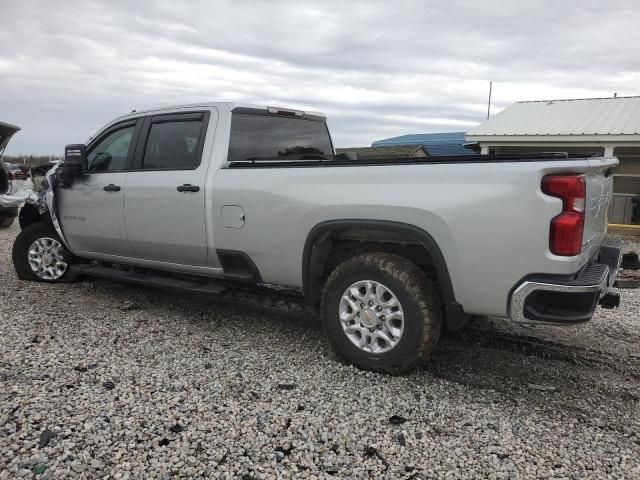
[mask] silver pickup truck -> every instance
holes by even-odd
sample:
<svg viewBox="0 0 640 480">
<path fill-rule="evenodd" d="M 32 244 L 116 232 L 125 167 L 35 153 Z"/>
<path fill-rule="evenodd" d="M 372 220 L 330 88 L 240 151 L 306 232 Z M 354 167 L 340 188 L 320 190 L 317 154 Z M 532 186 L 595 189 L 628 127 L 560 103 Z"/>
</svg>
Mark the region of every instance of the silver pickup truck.
<svg viewBox="0 0 640 480">
<path fill-rule="evenodd" d="M 411 158 L 361 160 L 335 154 L 323 114 L 233 103 L 209 103 L 131 113 L 106 125 L 85 145 L 68 145 L 65 162 L 48 174 L 38 201 L 29 203 L 20 211 L 20 231 L 12 255 L 19 278 L 59 283 L 88 275 L 212 294 L 240 283 L 284 285 L 301 289 L 310 307 L 319 310 L 328 337 L 340 356 L 362 368 L 395 374 L 409 370 L 432 351 L 443 327 L 460 328 L 472 314 L 507 317 L 516 322 L 572 324 L 589 320 L 616 277 L 621 255 L 621 245 L 605 238 L 615 159 L 561 154 Z"/>
</svg>

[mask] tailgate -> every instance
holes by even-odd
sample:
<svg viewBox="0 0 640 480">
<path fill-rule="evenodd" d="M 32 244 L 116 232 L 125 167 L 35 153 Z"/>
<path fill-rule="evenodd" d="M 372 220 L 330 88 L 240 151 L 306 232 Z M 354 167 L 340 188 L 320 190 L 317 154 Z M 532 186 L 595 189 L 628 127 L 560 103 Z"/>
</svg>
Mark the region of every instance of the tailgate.
<svg viewBox="0 0 640 480">
<path fill-rule="evenodd" d="M 586 191 L 585 222 L 583 238 L 584 250 L 590 250 L 590 256 L 595 255 L 607 232 L 608 216 L 608 208 L 612 197 L 613 183 L 612 168 L 619 164 L 618 160 L 614 158 L 593 157 L 588 159 L 590 169 L 585 173 L 586 181 Z"/>
</svg>

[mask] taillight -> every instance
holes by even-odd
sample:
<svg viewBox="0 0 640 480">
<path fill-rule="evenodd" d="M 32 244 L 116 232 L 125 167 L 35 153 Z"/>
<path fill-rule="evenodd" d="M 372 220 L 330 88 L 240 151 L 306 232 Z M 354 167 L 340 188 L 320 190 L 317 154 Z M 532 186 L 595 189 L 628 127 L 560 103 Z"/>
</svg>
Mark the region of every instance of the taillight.
<svg viewBox="0 0 640 480">
<path fill-rule="evenodd" d="M 15 173 L 13 171 L 9 170 L 8 175 L 9 180 L 15 180 L 17 179 Z"/>
<path fill-rule="evenodd" d="M 548 175 L 542 179 L 542 190 L 545 194 L 562 199 L 563 203 L 563 211 L 551 221 L 550 236 L 550 251 L 556 255 L 565 256 L 575 256 L 581 253 L 585 218 L 586 184 L 584 175 Z"/>
</svg>

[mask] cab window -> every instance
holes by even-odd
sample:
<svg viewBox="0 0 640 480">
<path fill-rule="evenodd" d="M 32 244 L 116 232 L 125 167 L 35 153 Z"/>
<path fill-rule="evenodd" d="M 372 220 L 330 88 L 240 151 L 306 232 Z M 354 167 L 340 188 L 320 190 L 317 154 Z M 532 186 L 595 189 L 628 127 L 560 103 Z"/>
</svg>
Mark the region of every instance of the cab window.
<svg viewBox="0 0 640 480">
<path fill-rule="evenodd" d="M 200 139 L 202 132 L 202 119 L 192 119 L 188 120 L 166 121 L 151 124 L 142 164 L 142 169 L 167 169 L 172 170 L 193 169 L 197 167 L 200 161 L 199 149 Z"/>
<path fill-rule="evenodd" d="M 92 147 L 87 156 L 88 172 L 98 172 L 121 171 L 125 169 L 128 154 L 134 130 L 134 126 L 129 126 L 115 131 L 109 134 Z"/>
</svg>

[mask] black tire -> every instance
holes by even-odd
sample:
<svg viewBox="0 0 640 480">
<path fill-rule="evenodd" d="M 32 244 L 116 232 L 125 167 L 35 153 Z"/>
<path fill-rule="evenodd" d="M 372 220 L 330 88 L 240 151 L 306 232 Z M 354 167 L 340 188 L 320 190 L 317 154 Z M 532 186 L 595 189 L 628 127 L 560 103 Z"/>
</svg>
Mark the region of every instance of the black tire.
<svg viewBox="0 0 640 480">
<path fill-rule="evenodd" d="M 28 261 L 28 252 L 31 245 L 40 238 L 50 238 L 62 243 L 59 237 L 51 225 L 43 222 L 39 222 L 30 225 L 25 228 L 19 233 L 14 242 L 12 252 L 12 257 L 15 270 L 19 279 L 33 281 L 39 281 L 49 283 L 64 283 L 77 281 L 81 278 L 77 273 L 71 272 L 68 268 L 62 276 L 56 279 L 46 279 L 38 277 L 31 268 Z M 74 257 L 65 247 L 62 254 L 65 262 L 70 266 L 74 262 Z"/>
<path fill-rule="evenodd" d="M 14 216 L 0 216 L 0 228 L 7 228 L 14 224 L 15 218 Z"/>
<path fill-rule="evenodd" d="M 354 257 L 339 265 L 332 273 L 326 283 L 322 294 L 321 309 L 323 327 L 339 357 L 361 369 L 395 375 L 405 373 L 413 369 L 427 356 L 431 353 L 439 337 L 442 326 L 442 310 L 439 296 L 433 284 L 417 266 L 408 260 L 397 255 L 384 253 L 366 253 Z M 351 342 L 343 330 L 339 316 L 339 307 L 342 296 L 346 289 L 354 283 L 363 280 L 371 280 L 378 282 L 392 290 L 400 303 L 404 314 L 404 330 L 396 346 L 383 353 L 371 353 L 359 348 Z"/>
</svg>

